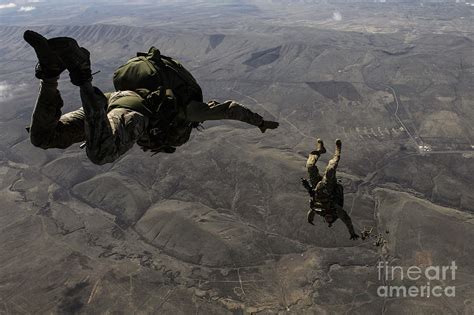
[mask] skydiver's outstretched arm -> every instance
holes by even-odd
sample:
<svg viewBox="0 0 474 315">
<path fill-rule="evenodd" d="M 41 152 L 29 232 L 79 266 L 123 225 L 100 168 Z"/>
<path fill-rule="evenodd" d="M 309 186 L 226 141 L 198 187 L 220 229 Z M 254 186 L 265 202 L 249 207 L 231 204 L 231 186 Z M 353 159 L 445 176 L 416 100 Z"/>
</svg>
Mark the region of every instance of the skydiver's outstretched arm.
<svg viewBox="0 0 474 315">
<path fill-rule="evenodd" d="M 301 178 L 301 181 L 303 186 L 307 191 L 311 198 L 314 199 L 315 193 L 312 186 L 311 185 L 305 178 Z"/>
<path fill-rule="evenodd" d="M 355 231 L 350 217 L 347 213 L 343 208 L 336 204 L 335 203 L 335 207 L 337 215 L 344 223 L 346 226 L 350 234 L 350 238 L 354 240 L 360 237 L 357 235 Z"/>
<path fill-rule="evenodd" d="M 215 101 L 211 101 L 207 103 L 192 101 L 186 106 L 185 115 L 186 120 L 194 122 L 203 122 L 209 120 L 221 120 L 226 119 L 237 120 L 259 127 L 262 132 L 264 132 L 268 129 L 273 129 L 277 128 L 279 124 L 273 121 L 265 121 L 259 114 L 255 113 L 246 107 L 234 101 L 229 100 L 222 103 L 219 103 Z"/>
</svg>

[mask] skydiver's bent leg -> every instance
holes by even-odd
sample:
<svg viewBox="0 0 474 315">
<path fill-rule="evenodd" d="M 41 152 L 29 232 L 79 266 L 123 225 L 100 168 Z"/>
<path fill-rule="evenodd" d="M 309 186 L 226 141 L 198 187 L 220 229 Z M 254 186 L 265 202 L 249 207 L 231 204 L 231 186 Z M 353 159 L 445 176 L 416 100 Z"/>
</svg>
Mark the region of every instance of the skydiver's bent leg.
<svg viewBox="0 0 474 315">
<path fill-rule="evenodd" d="M 322 140 L 318 138 L 316 144 L 316 150 L 313 151 L 309 154 L 308 159 L 306 165 L 309 176 L 310 182 L 313 188 L 315 188 L 317 184 L 322 178 L 316 165 L 317 162 L 321 154 L 324 154 L 326 151 L 324 144 Z"/>
<path fill-rule="evenodd" d="M 312 187 L 314 188 L 321 179 L 322 178 L 316 165 L 317 162 L 320 156 L 320 154 L 315 154 L 314 151 L 309 154 L 307 161 L 306 166 L 308 173 L 310 182 Z"/>
<path fill-rule="evenodd" d="M 85 127 L 86 149 L 88 157 L 93 163 L 101 165 L 113 162 L 130 149 L 146 130 L 148 125 L 148 118 L 141 114 L 135 111 L 123 108 L 116 108 L 107 113 L 107 99 L 103 93 L 98 89 L 93 87 L 90 83 L 86 83 L 80 86 L 80 92 L 85 114 Z"/>
<path fill-rule="evenodd" d="M 241 121 L 256 126 L 261 126 L 264 120 L 259 114 L 253 112 L 246 107 L 234 101 L 229 100 L 222 103 L 219 103 L 215 101 L 211 101 L 207 103 L 193 101 L 188 104 L 186 108 L 185 117 L 186 120 L 196 122 L 203 122 L 209 120 L 217 120 L 228 119 Z"/>
<path fill-rule="evenodd" d="M 80 142 L 84 140 L 84 113 L 82 109 L 67 113 L 61 116 L 61 109 L 63 105 L 63 101 L 57 87 L 58 87 L 57 78 L 45 79 L 41 80 L 39 94 L 32 117 L 31 124 L 29 130 L 31 143 L 36 146 L 44 149 L 53 148 L 59 148 L 63 149 L 68 147 L 74 143 Z"/>
<path fill-rule="evenodd" d="M 330 184 L 334 182 L 336 182 L 336 172 L 340 156 L 334 156 L 328 163 L 328 164 L 325 171 L 324 177 L 328 184 Z"/>
<path fill-rule="evenodd" d="M 332 159 L 329 161 L 325 171 L 325 173 L 323 177 L 323 180 L 332 192 L 333 187 L 337 184 L 336 176 L 336 172 L 338 164 L 340 159 L 341 151 L 341 144 L 340 140 L 336 140 L 336 148 L 335 153 Z"/>
</svg>

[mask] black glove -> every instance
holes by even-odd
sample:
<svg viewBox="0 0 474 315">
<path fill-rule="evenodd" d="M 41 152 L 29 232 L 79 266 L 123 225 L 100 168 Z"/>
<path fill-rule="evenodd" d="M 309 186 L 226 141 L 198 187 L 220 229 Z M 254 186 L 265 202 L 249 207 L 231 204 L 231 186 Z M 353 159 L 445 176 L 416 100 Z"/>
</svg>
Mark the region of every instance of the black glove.
<svg viewBox="0 0 474 315">
<path fill-rule="evenodd" d="M 358 234 L 354 233 L 352 235 L 351 233 L 350 239 L 353 240 L 357 240 L 360 236 Z"/>
<path fill-rule="evenodd" d="M 263 120 L 261 124 L 257 127 L 261 130 L 262 134 L 263 132 L 264 134 L 267 129 L 276 129 L 279 125 L 279 123 L 274 121 L 269 121 Z"/>
</svg>

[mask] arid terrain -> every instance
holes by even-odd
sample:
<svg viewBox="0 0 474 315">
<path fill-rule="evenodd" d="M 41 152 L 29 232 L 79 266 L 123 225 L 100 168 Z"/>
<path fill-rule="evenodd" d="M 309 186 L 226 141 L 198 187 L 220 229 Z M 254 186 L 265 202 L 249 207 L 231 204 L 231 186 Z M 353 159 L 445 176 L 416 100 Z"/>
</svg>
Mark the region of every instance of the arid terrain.
<svg viewBox="0 0 474 315">
<path fill-rule="evenodd" d="M 133 314 L 474 314 L 474 190 L 474 33 L 473 6 L 465 3 L 394 2 L 364 3 L 349 1 L 230 1 L 226 2 L 120 1 L 11 1 L 0 1 L 0 245 L 0 314 Z M 183 62 L 203 87 L 205 99 L 235 99 L 269 119 L 278 119 L 281 127 L 263 134 L 256 128 L 239 122 L 221 121 L 205 123 L 203 132 L 194 131 L 190 141 L 172 154 L 149 155 L 136 148 L 115 163 L 103 166 L 93 165 L 78 144 L 66 150 L 43 150 L 32 146 L 26 133 L 40 83 L 34 76 L 35 54 L 22 38 L 25 29 L 32 29 L 48 37 L 71 36 L 91 52 L 95 84 L 104 91 L 113 91 L 112 76 L 115 69 L 138 51 L 146 51 L 152 45 Z M 343 148 L 338 174 L 345 188 L 345 207 L 358 231 L 370 226 L 380 242 L 371 239 L 351 241 L 342 221 L 330 228 L 318 217 L 313 227 L 305 222 L 309 198 L 299 179 L 306 176 L 305 160 L 317 137 L 324 139 L 329 152 L 319 162 L 322 171 L 334 150 L 334 139 L 342 138 Z M 431 283 L 456 287 L 456 297 L 379 297 L 377 287 L 388 284 L 378 278 L 377 264 L 384 261 L 397 266 L 443 266 L 457 263 L 456 278 Z M 64 73 L 59 83 L 66 111 L 81 107 L 78 90 Z"/>
</svg>

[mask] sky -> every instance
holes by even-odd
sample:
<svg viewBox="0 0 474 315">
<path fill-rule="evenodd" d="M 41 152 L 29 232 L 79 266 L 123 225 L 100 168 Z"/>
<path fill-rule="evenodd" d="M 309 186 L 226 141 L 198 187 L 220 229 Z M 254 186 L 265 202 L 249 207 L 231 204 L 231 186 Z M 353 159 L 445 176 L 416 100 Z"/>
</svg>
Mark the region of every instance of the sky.
<svg viewBox="0 0 474 315">
<path fill-rule="evenodd" d="M 0 10 L 13 10 L 23 12 L 27 12 L 32 11 L 36 9 L 38 4 L 39 5 L 46 0 L 24 0 L 22 1 L 0 1 Z"/>
</svg>

